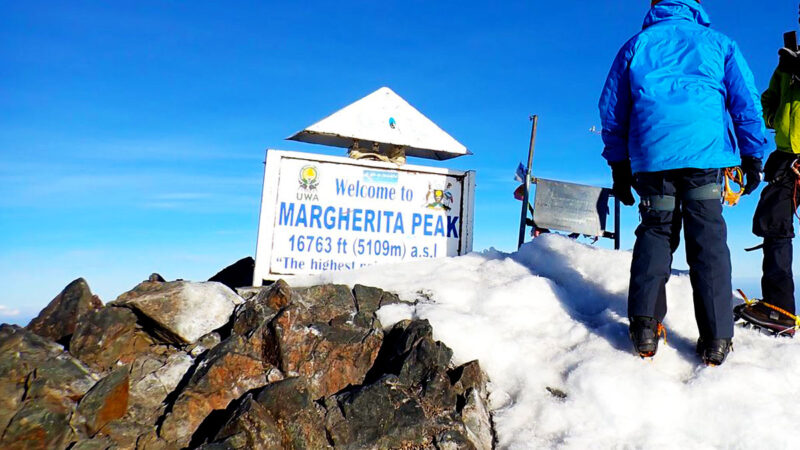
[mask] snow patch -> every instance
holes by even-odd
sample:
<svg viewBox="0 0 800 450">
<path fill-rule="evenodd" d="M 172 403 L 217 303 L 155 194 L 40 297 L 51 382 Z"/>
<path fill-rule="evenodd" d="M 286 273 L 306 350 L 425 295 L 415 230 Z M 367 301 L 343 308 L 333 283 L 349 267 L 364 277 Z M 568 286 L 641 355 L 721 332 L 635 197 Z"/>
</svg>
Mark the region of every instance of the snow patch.
<svg viewBox="0 0 800 450">
<path fill-rule="evenodd" d="M 293 282 L 299 286 L 326 282 L 373 285 L 396 293 L 404 300 L 417 300 L 417 305 L 397 304 L 384 306 L 377 314 L 384 327 L 413 316 L 430 320 L 436 337 L 452 348 L 457 365 L 477 358 L 490 377 L 490 397 L 500 448 L 590 448 L 629 447 L 709 448 L 713 447 L 762 448 L 787 446 L 800 415 L 793 401 L 800 393 L 800 340 L 776 339 L 736 327 L 735 349 L 723 367 L 705 368 L 693 351 L 698 334 L 693 311 L 691 287 L 687 273 L 675 272 L 666 289 L 670 309 L 665 324 L 670 335 L 654 360 L 646 362 L 634 356 L 627 334 L 626 302 L 631 253 L 600 249 L 557 236 L 541 236 L 511 255 L 492 250 L 460 257 L 385 266 L 379 271 L 368 269 L 304 277 Z M 564 392 L 567 398 L 555 397 L 548 388 Z"/>
</svg>

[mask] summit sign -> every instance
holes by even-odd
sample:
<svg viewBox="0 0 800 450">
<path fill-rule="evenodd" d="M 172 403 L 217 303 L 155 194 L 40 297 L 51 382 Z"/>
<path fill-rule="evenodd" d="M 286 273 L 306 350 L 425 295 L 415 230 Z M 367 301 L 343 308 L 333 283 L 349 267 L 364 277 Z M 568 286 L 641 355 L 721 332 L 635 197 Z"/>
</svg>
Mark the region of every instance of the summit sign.
<svg viewBox="0 0 800 450">
<path fill-rule="evenodd" d="M 273 280 L 283 276 L 355 269 L 371 265 L 461 255 L 472 250 L 474 173 L 429 167 L 394 164 L 304 153 L 269 150 L 267 154 L 256 257 L 254 285 L 259 286 L 266 280 Z"/>
</svg>

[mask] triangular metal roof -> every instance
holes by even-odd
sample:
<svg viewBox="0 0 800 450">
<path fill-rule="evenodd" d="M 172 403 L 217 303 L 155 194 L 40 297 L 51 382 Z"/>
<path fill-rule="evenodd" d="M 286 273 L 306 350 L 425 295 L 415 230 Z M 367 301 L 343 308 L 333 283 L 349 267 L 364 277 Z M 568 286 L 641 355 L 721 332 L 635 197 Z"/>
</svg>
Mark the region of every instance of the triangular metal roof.
<svg viewBox="0 0 800 450">
<path fill-rule="evenodd" d="M 457 141 L 389 88 L 383 87 L 288 138 L 292 140 L 339 147 L 350 148 L 357 139 L 363 148 L 371 148 L 373 141 L 383 145 L 393 145 L 405 147 L 406 155 L 424 158 L 443 160 L 470 154 L 466 147 Z"/>
</svg>

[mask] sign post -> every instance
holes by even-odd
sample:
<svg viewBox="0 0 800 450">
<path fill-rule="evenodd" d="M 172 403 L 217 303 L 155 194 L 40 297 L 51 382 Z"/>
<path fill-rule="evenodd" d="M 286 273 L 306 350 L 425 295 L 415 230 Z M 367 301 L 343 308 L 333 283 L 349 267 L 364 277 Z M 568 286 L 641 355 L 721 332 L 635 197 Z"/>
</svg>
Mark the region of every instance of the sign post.
<svg viewBox="0 0 800 450">
<path fill-rule="evenodd" d="M 253 286 L 261 286 L 264 282 L 292 275 L 356 269 L 375 264 L 462 255 L 472 251 L 472 234 L 475 179 L 473 170 L 466 172 L 430 167 L 395 164 L 295 152 L 268 150 L 267 152 Z"/>
<path fill-rule="evenodd" d="M 374 264 L 463 255 L 472 250 L 472 240 L 475 173 L 431 167 L 406 165 L 407 157 L 443 160 L 471 154 L 469 150 L 389 88 L 383 87 L 293 135 L 289 139 L 309 143 L 346 148 L 349 158 L 273 150 L 267 150 L 253 285 L 261 286 L 264 282 L 295 275 L 356 269 Z"/>
<path fill-rule="evenodd" d="M 518 248 L 522 246 L 528 225 L 533 226 L 536 231 L 545 232 L 552 230 L 569 232 L 571 237 L 583 236 L 614 239 L 614 249 L 620 249 L 620 201 L 614 196 L 611 189 L 537 178 L 533 174 L 532 168 L 538 119 L 536 115 L 530 116 L 532 126 L 527 165 L 524 172 L 522 204 L 519 232 Z M 614 197 L 614 218 L 613 231 L 606 231 L 607 219 L 610 213 L 608 203 Z M 530 203 L 530 192 L 531 184 L 537 184 L 533 207 Z M 532 217 L 528 219 L 529 211 Z"/>
<path fill-rule="evenodd" d="M 520 224 L 520 231 L 518 239 L 518 249 L 523 245 L 525 237 L 526 222 L 528 211 L 530 185 L 532 170 L 532 164 L 535 148 L 535 143 L 538 120 L 538 116 L 533 114 L 530 118 L 532 125 L 527 164 L 525 170 L 523 202 L 522 206 Z"/>
</svg>

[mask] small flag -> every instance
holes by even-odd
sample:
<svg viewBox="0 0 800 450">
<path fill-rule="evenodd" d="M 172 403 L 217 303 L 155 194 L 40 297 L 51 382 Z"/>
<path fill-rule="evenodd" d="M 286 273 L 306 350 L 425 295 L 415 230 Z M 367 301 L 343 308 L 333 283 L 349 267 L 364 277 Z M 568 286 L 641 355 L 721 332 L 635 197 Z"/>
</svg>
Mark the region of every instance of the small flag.
<svg viewBox="0 0 800 450">
<path fill-rule="evenodd" d="M 515 181 L 522 182 L 524 182 L 526 173 L 526 169 L 524 165 L 520 162 L 516 170 L 515 177 Z"/>
<path fill-rule="evenodd" d="M 520 201 L 524 200 L 525 188 L 525 184 L 521 184 L 518 188 L 515 189 L 514 193 L 514 197 L 515 199 Z"/>
</svg>

